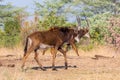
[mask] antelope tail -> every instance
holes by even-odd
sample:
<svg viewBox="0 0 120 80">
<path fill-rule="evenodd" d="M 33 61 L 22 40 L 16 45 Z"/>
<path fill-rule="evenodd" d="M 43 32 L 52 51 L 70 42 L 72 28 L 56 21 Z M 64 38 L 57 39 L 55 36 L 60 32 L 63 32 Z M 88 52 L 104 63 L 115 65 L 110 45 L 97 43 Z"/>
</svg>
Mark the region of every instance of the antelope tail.
<svg viewBox="0 0 120 80">
<path fill-rule="evenodd" d="M 28 44 L 28 37 L 26 40 L 24 51 L 24 57 L 26 55 Z"/>
</svg>

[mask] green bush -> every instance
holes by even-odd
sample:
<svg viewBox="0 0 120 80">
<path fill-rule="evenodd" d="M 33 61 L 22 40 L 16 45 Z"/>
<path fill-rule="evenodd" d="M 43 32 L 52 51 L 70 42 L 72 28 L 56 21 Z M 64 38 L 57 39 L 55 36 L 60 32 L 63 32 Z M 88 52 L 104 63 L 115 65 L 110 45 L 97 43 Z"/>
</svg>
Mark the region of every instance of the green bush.
<svg viewBox="0 0 120 80">
<path fill-rule="evenodd" d="M 19 37 L 20 30 L 20 26 L 18 22 L 16 21 L 18 20 L 13 20 L 5 22 L 5 31 L 4 32 L 0 31 L 0 47 L 13 47 L 19 43 L 20 41 L 20 35 Z"/>
<path fill-rule="evenodd" d="M 101 43 L 99 44 L 103 43 L 102 44 L 106 41 L 104 41 L 105 34 L 106 36 L 109 32 L 107 26 L 108 26 L 107 19 L 111 18 L 110 17 L 109 13 L 108 15 L 106 14 L 100 14 L 98 15 L 97 15 L 93 17 L 90 19 L 91 23 L 90 30 L 91 40 L 92 38 L 93 43 L 96 42 Z"/>
<path fill-rule="evenodd" d="M 13 35 L 11 36 L 18 35 L 20 32 L 20 25 L 18 21 L 16 20 L 9 20 L 11 21 L 6 21 L 5 24 L 5 33 L 8 35 Z"/>
<path fill-rule="evenodd" d="M 85 51 L 89 51 L 93 49 L 94 48 L 94 44 L 91 43 L 87 45 L 80 45 L 80 47 L 79 48 Z"/>
<path fill-rule="evenodd" d="M 4 44 L 4 42 L 5 38 L 4 40 L 5 31 L 4 33 L 1 29 L 0 31 L 0 46 L 1 48 Z"/>
<path fill-rule="evenodd" d="M 68 26 L 72 25 L 72 23 L 68 23 L 63 16 L 55 16 L 57 15 L 53 12 L 52 11 L 49 15 L 43 16 L 43 20 L 42 18 L 39 22 L 39 30 L 47 30 L 51 27 L 56 26 L 62 27 L 60 26 Z"/>
</svg>

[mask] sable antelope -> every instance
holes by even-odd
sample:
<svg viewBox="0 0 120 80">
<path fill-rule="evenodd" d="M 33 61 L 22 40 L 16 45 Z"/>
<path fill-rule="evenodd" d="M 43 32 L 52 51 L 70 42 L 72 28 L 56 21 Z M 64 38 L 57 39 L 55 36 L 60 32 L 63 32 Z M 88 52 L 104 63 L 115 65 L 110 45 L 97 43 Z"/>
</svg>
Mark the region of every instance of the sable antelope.
<svg viewBox="0 0 120 80">
<path fill-rule="evenodd" d="M 76 34 L 76 35 L 74 35 L 73 41 L 79 42 L 81 37 L 83 37 L 85 35 L 86 37 L 90 38 L 90 36 L 88 32 L 89 29 L 88 28 L 89 28 L 89 24 L 86 15 L 85 15 L 85 12 L 84 15 L 85 15 L 85 19 L 87 23 L 87 27 L 86 28 L 82 28 L 80 27 L 81 26 L 81 21 L 79 16 L 76 16 L 77 22 L 78 22 L 78 26 L 74 26 L 74 28 L 68 28 L 68 29 L 73 29 L 74 31 L 72 34 Z M 76 54 L 79 56 L 78 51 L 75 45 L 74 45 L 74 42 L 73 45 L 71 44 L 73 49 L 74 49 L 75 52 L 76 52 Z M 52 28 L 53 30 L 60 30 L 60 29 L 64 29 L 64 27 L 57 27 L 57 26 L 55 26 Z M 68 47 L 70 46 L 70 43 L 69 42 L 70 40 L 67 41 L 67 48 L 66 48 L 66 53 L 68 51 Z M 44 50 L 43 52 L 43 56 L 45 53 L 47 49 Z M 64 35 L 68 36 L 64 33 Z M 88 33 L 87 35 L 86 33 Z M 62 32 L 63 32 L 63 31 Z M 70 34 L 69 34 L 70 35 Z M 86 35 L 85 34 L 86 34 Z M 77 35 L 77 36 L 76 36 Z"/>
<path fill-rule="evenodd" d="M 70 45 L 71 44 L 73 49 L 74 49 L 77 55 L 79 56 L 78 51 L 76 47 L 73 42 L 75 40 L 78 41 L 79 41 L 77 34 L 78 36 L 78 32 L 75 32 L 75 30 L 73 28 L 63 27 L 54 26 L 51 30 L 55 31 L 59 31 L 63 33 L 64 34 L 64 38 L 62 39 L 64 42 L 65 43 L 68 45 Z M 43 55 L 45 54 L 46 48 L 45 51 L 44 50 Z M 74 39 L 74 38 L 75 38 L 76 39 Z M 73 38 L 73 41 L 72 40 Z M 68 47 L 67 48 L 68 50 Z M 66 51 L 67 53 L 67 50 Z"/>
<path fill-rule="evenodd" d="M 47 31 L 41 31 L 35 32 L 28 36 L 26 40 L 26 43 L 24 51 L 24 56 L 22 60 L 23 61 L 22 68 L 22 70 L 25 64 L 25 62 L 30 53 L 33 51 L 35 52 L 35 57 L 34 57 L 36 61 L 42 70 L 45 70 L 40 62 L 38 58 L 38 54 L 37 51 L 39 48 L 42 49 L 51 48 L 52 60 L 52 69 L 55 70 L 55 59 L 57 51 L 58 50 L 63 54 L 65 61 L 65 69 L 67 69 L 67 64 L 66 51 L 65 51 L 61 48 L 62 46 L 65 42 L 70 43 L 75 50 L 77 54 L 78 55 L 79 55 L 77 49 L 74 44 L 74 40 L 78 37 L 82 37 L 84 35 L 88 32 L 88 29 L 82 29 L 78 30 L 77 28 L 77 30 L 69 28 L 55 28 L 51 29 Z"/>
<path fill-rule="evenodd" d="M 55 27 L 51 29 L 56 30 L 62 31 L 65 36 L 68 37 L 69 35 L 69 38 L 71 37 L 73 39 L 72 42 L 73 43 L 69 43 L 72 41 L 69 41 L 72 39 L 69 39 L 67 39 L 65 43 L 67 44 L 66 52 L 67 52 L 70 45 L 71 45 L 74 50 L 79 57 L 78 51 L 75 45 L 75 41 L 78 42 L 79 42 L 81 37 L 84 36 L 88 31 L 88 29 L 86 28 L 80 29 L 78 32 L 74 33 L 76 32 L 71 32 L 71 34 L 69 33 L 65 34 L 67 33 L 65 33 L 61 30 L 59 29 L 64 29 L 66 28 L 64 27 Z M 68 28 L 67 26 L 66 30 L 67 29 L 70 31 L 76 31 L 72 28 Z M 43 54 L 44 55 L 47 49 L 44 49 Z M 85 36 L 89 37 L 89 35 L 87 35 Z"/>
</svg>

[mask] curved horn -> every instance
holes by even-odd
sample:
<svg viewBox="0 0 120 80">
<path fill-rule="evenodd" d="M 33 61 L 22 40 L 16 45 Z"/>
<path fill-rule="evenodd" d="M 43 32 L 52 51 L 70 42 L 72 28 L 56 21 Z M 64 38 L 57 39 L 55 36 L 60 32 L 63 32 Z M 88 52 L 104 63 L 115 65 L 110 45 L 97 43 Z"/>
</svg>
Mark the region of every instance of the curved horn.
<svg viewBox="0 0 120 80">
<path fill-rule="evenodd" d="M 77 22 L 78 23 L 77 28 L 79 30 L 81 26 L 81 21 L 80 16 L 76 16 Z"/>
<path fill-rule="evenodd" d="M 90 27 L 89 22 L 85 13 L 86 12 L 83 12 L 84 14 L 85 19 L 87 23 L 87 31 L 88 30 L 90 29 L 88 27 Z M 89 31 L 88 31 L 86 35 L 86 38 L 87 36 L 90 40 L 90 35 Z"/>
<path fill-rule="evenodd" d="M 81 25 L 81 21 L 80 16 L 76 16 L 76 17 L 78 24 L 79 28 Z"/>
</svg>

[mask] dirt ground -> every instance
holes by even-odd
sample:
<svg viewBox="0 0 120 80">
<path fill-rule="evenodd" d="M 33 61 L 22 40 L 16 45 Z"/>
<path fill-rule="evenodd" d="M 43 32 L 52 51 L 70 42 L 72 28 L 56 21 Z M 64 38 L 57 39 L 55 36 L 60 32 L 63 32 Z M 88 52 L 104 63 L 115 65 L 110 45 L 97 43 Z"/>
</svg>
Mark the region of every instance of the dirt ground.
<svg viewBox="0 0 120 80">
<path fill-rule="evenodd" d="M 39 58 L 43 65 L 47 70 L 48 71 L 42 71 L 37 64 L 34 59 L 34 53 L 31 53 L 31 54 L 27 60 L 26 63 L 26 71 L 22 71 L 21 68 L 21 59 L 23 54 L 23 50 L 18 48 L 14 49 L 12 49 L 0 48 L 0 80 L 120 80 L 120 56 L 119 52 L 117 53 L 115 53 L 114 49 L 110 48 L 111 47 L 101 46 L 103 47 L 98 47 L 93 50 L 85 52 L 81 50 L 79 50 L 79 52 L 80 56 L 77 56 L 73 50 L 70 50 L 67 54 L 68 66 L 68 70 L 65 70 L 64 67 L 64 59 L 61 53 L 58 52 L 56 60 L 56 65 L 57 71 L 52 71 L 51 66 L 51 56 L 49 50 L 47 51 L 45 55 L 42 55 L 40 51 L 39 54 L 40 52 Z"/>
</svg>

